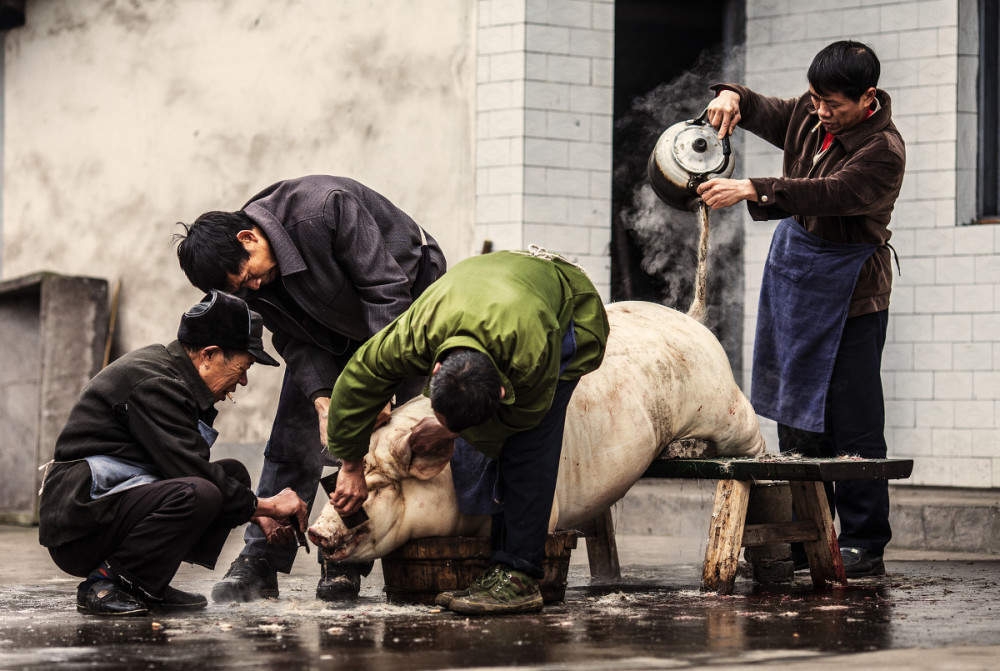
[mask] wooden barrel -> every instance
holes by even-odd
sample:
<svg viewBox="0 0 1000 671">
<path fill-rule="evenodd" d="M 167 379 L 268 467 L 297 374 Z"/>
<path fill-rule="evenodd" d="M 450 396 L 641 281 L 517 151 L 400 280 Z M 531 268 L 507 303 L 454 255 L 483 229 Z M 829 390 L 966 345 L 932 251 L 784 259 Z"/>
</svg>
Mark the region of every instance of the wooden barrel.
<svg viewBox="0 0 1000 671">
<path fill-rule="evenodd" d="M 412 540 L 381 559 L 387 597 L 390 602 L 408 604 L 433 604 L 437 594 L 443 591 L 466 589 L 490 565 L 490 543 L 488 538 L 466 537 L 433 537 Z M 548 535 L 545 549 L 544 576 L 539 586 L 545 602 L 556 602 L 564 598 L 571 552 L 576 547 L 578 534 L 574 531 L 559 531 Z"/>
</svg>

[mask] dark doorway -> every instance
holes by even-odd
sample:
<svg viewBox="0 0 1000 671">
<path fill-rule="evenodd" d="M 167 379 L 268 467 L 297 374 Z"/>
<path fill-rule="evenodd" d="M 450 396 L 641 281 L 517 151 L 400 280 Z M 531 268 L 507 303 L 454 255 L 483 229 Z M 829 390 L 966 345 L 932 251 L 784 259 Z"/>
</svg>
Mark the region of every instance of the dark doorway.
<svg viewBox="0 0 1000 671">
<path fill-rule="evenodd" d="M 699 228 L 694 214 L 674 209 L 658 200 L 648 185 L 646 162 L 660 134 L 674 123 L 699 116 L 713 95 L 708 86 L 719 81 L 741 81 L 745 18 L 744 0 L 704 0 L 695 3 L 672 0 L 615 0 L 615 86 L 613 150 L 612 299 L 654 301 L 685 311 L 693 298 Z M 711 214 L 707 326 L 717 335 L 725 348 L 738 381 L 742 370 L 743 274 L 742 209 L 732 208 Z M 733 146 L 739 172 L 739 144 Z"/>
</svg>

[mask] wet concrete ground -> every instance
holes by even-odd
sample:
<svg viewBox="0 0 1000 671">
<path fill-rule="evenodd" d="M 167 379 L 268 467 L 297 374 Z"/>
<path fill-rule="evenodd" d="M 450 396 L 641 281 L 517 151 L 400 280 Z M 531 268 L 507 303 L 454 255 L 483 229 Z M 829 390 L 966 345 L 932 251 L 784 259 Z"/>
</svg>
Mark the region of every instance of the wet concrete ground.
<svg viewBox="0 0 1000 671">
<path fill-rule="evenodd" d="M 62 574 L 36 544 L 36 530 L 0 526 L 0 669 L 332 669 L 389 670 L 504 668 L 547 669 L 642 669 L 768 667 L 816 669 L 850 666 L 889 669 L 994 669 L 1000 667 L 1000 558 L 888 553 L 886 577 L 862 579 L 826 592 L 814 592 L 806 573 L 781 590 L 763 590 L 740 578 L 732 597 L 699 591 L 701 551 L 697 541 L 646 536 L 623 536 L 618 539 L 624 577 L 616 584 L 591 584 L 583 542 L 573 553 L 566 599 L 536 615 L 466 618 L 426 606 L 398 606 L 386 603 L 379 566 L 364 584 L 360 601 L 345 605 L 324 604 L 313 597 L 318 571 L 314 555 L 301 557 L 291 575 L 281 577 L 281 598 L 236 605 L 216 605 L 194 614 L 107 620 L 76 613 L 75 587 L 79 580 Z M 233 534 L 215 574 L 199 567 L 183 566 L 173 584 L 207 594 L 242 544 Z"/>
</svg>

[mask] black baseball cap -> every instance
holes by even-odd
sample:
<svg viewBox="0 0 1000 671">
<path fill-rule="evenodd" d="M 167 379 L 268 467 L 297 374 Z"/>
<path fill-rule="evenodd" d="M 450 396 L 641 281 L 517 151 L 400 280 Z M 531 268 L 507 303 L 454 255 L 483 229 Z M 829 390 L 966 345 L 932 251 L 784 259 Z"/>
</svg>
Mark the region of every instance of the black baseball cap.
<svg viewBox="0 0 1000 671">
<path fill-rule="evenodd" d="M 250 308 L 242 298 L 221 291 L 213 290 L 197 304 L 184 313 L 181 319 L 177 335 L 178 340 L 189 345 L 202 346 L 217 346 L 224 349 L 245 351 L 253 355 L 258 363 L 271 366 L 279 366 L 278 362 L 264 350 L 262 338 L 263 326 L 262 317 Z"/>
</svg>

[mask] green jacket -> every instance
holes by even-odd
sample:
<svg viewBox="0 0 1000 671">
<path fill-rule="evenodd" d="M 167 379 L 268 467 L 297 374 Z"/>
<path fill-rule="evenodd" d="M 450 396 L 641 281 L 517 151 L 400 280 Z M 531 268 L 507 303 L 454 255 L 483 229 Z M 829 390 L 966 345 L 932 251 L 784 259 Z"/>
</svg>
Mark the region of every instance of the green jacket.
<svg viewBox="0 0 1000 671">
<path fill-rule="evenodd" d="M 603 359 L 609 326 L 601 297 L 583 271 L 560 257 L 550 260 L 525 253 L 505 251 L 473 257 L 461 262 L 434 283 L 403 314 L 363 345 L 340 374 L 332 393 L 328 426 L 328 447 L 333 456 L 353 461 L 366 455 L 376 417 L 405 378 L 428 375 L 444 351 L 458 347 L 473 348 L 489 355 L 499 372 L 506 393 L 496 416 L 486 423 L 460 432 L 463 438 L 486 455 L 497 458 L 507 437 L 535 427 L 549 410 L 558 380 L 574 380 L 599 367 Z M 561 341 L 572 319 L 577 347 L 573 360 L 560 376 Z"/>
</svg>

